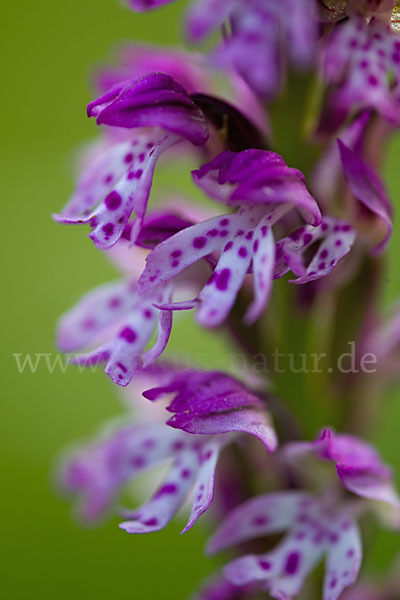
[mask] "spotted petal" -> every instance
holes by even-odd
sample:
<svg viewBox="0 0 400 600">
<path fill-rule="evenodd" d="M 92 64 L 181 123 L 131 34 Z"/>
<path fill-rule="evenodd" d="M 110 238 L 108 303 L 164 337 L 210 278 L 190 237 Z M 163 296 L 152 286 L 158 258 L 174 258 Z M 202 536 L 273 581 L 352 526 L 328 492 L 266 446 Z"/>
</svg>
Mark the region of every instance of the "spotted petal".
<svg viewBox="0 0 400 600">
<path fill-rule="evenodd" d="M 352 585 L 357 579 L 361 564 L 362 554 L 362 550 L 360 534 L 357 526 L 354 522 L 348 521 L 343 523 L 341 528 L 338 526 L 338 534 L 331 537 L 328 542 L 328 551 L 325 576 L 324 581 L 323 600 L 338 600 L 344 589 Z"/>
<path fill-rule="evenodd" d="M 161 289 L 155 294 L 139 297 L 128 312 L 123 325 L 116 336 L 99 348 L 89 353 L 78 356 L 73 359 L 71 363 L 87 366 L 107 362 L 105 371 L 114 382 L 122 386 L 127 386 L 141 362 L 142 353 L 151 337 L 156 323 L 156 310 L 152 305 L 154 301 L 162 302 L 165 297 L 166 290 Z M 154 348 L 144 355 L 144 359 L 147 364 L 156 359 L 166 346 L 171 329 L 171 315 L 161 313 L 160 318 L 160 329 L 159 338 Z"/>
<path fill-rule="evenodd" d="M 212 501 L 214 493 L 214 489 L 215 471 L 218 460 L 221 447 L 221 442 L 215 441 L 211 441 L 203 445 L 200 458 L 201 466 L 197 474 L 196 485 L 193 492 L 193 504 L 191 514 L 189 520 L 182 532 L 183 534 L 190 529 L 201 515 L 208 509 Z"/>
<path fill-rule="evenodd" d="M 252 247 L 253 242 L 245 236 L 239 238 L 235 238 L 227 243 L 223 251 L 211 278 L 201 292 L 199 298 L 200 305 L 196 318 L 199 323 L 208 327 L 215 327 L 223 323 L 230 311 L 235 301 L 237 295 L 243 283 L 246 274 L 251 262 Z"/>
<path fill-rule="evenodd" d="M 314 543 L 312 532 L 306 531 L 303 525 L 293 529 L 273 551 L 263 555 L 248 555 L 233 561 L 224 570 L 226 577 L 236 585 L 244 585 L 256 581 L 265 582 L 265 587 L 270 593 L 272 597 L 281 600 L 289 600 L 300 593 L 306 578 L 323 555 L 324 545 Z"/>
<path fill-rule="evenodd" d="M 209 553 L 215 553 L 234 545 L 238 545 L 253 538 L 279 533 L 293 526 L 307 503 L 312 502 L 312 498 L 307 493 L 290 491 L 292 492 L 280 492 L 262 495 L 256 497 L 244 503 L 232 511 L 209 541 L 207 549 Z"/>
<path fill-rule="evenodd" d="M 79 511 L 82 517 L 91 520 L 99 518 L 109 510 L 126 482 L 138 476 L 145 470 L 154 466 L 171 454 L 178 456 L 184 446 L 185 434 L 171 430 L 162 424 L 137 426 L 123 426 L 105 434 L 92 444 L 75 451 L 64 459 L 62 467 L 60 480 L 63 488 L 70 493 L 75 494 L 79 500 Z"/>
<path fill-rule="evenodd" d="M 94 171 L 99 184 L 92 188 L 88 187 L 88 181 L 92 179 L 92 166 L 84 181 L 79 184 L 77 194 L 66 207 L 66 215 L 54 215 L 57 221 L 68 224 L 82 224 L 89 223 L 93 230 L 89 236 L 94 242 L 98 248 L 107 249 L 113 246 L 123 233 L 134 210 L 138 218 L 131 236 L 133 241 L 140 230 L 146 210 L 154 172 L 157 161 L 163 152 L 180 140 L 178 136 L 171 134 L 164 135 L 156 132 L 158 139 L 146 134 L 135 138 L 130 144 L 131 151 L 126 152 L 121 159 L 122 150 L 127 150 L 126 145 L 118 149 L 119 160 L 124 160 L 124 168 L 116 169 L 113 164 L 106 166 L 107 160 L 96 165 Z M 81 209 L 85 202 L 85 198 L 90 198 L 90 204 L 100 202 L 97 208 L 88 215 L 86 209 L 83 214 L 77 215 L 76 211 Z M 108 193 L 103 199 L 96 196 L 108 187 Z M 111 176 L 113 185 L 103 183 Z M 89 196 L 83 194 L 87 188 Z M 111 150 L 112 157 L 116 150 Z"/>
<path fill-rule="evenodd" d="M 253 220 L 256 224 L 255 218 L 251 215 L 248 219 L 237 213 L 214 217 L 203 222 L 184 229 L 158 245 L 147 257 L 145 270 L 139 280 L 139 288 L 142 293 L 174 277 L 185 268 L 210 254 L 223 248 L 227 241 L 239 231 L 243 231 L 243 227 Z"/>
<path fill-rule="evenodd" d="M 110 326 L 120 321 L 127 313 L 132 306 L 137 302 L 138 298 L 136 286 L 129 282 L 120 281 L 100 286 L 87 294 L 71 309 L 60 318 L 57 327 L 57 343 L 63 352 L 74 352 L 90 345 Z"/>
<path fill-rule="evenodd" d="M 330 274 L 341 260 L 349 253 L 354 243 L 356 235 L 354 229 L 347 223 L 341 224 L 337 223 L 325 232 L 327 234 L 325 239 L 321 244 L 307 268 L 305 273 L 298 278 L 292 281 L 297 284 L 303 284 L 326 276 Z"/>
<path fill-rule="evenodd" d="M 268 216 L 261 219 L 254 233 L 252 268 L 253 274 L 253 278 L 254 300 L 248 309 L 245 317 L 245 321 L 250 324 L 257 320 L 261 315 L 267 305 L 272 285 L 275 260 L 275 246 L 273 233 L 268 221 Z"/>
<path fill-rule="evenodd" d="M 147 533 L 160 530 L 166 526 L 175 515 L 183 503 L 193 485 L 198 467 L 198 457 L 196 452 L 192 451 L 184 451 L 179 460 L 168 475 L 166 479 L 151 500 L 135 511 L 131 518 L 127 521 L 121 523 L 119 527 L 129 533 Z"/>
</svg>

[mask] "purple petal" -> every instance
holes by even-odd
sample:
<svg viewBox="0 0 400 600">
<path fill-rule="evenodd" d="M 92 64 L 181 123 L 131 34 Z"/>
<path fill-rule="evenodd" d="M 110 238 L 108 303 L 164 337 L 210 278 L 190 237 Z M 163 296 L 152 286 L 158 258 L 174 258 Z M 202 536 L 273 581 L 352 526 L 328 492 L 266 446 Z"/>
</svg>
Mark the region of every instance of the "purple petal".
<svg viewBox="0 0 400 600">
<path fill-rule="evenodd" d="M 326 46 L 326 51 L 324 69 L 326 79 L 332 83 L 338 85 L 338 89 L 333 97 L 334 103 L 346 111 L 359 108 L 373 108 L 379 113 L 391 120 L 398 120 L 398 107 L 394 91 L 397 87 L 392 83 L 398 83 L 400 78 L 399 49 L 397 36 L 391 30 L 389 24 L 380 19 L 372 19 L 368 22 L 362 18 L 352 18 L 339 27 L 334 27 L 332 35 Z"/>
<path fill-rule="evenodd" d="M 324 583 L 323 600 L 338 600 L 344 589 L 352 585 L 357 579 L 361 564 L 362 554 L 362 550 L 360 534 L 357 526 L 354 522 L 345 523 L 346 527 L 338 529 L 338 534 L 333 534 L 328 543 L 328 553 Z"/>
<path fill-rule="evenodd" d="M 309 264 L 304 274 L 294 280 L 289 281 L 298 284 L 303 284 L 329 275 L 335 268 L 340 261 L 350 252 L 355 240 L 355 231 L 348 223 L 337 220 L 324 219 L 324 222 L 321 228 L 326 237 L 319 247 L 316 253 Z"/>
<path fill-rule="evenodd" d="M 245 321 L 248 325 L 254 323 L 262 314 L 268 302 L 272 286 L 275 258 L 275 247 L 274 238 L 272 230 L 268 225 L 268 217 L 264 217 L 260 222 L 254 233 L 252 266 L 253 276 L 254 300 L 246 312 Z"/>
<path fill-rule="evenodd" d="M 133 210 L 138 217 L 132 236 L 133 241 L 143 221 L 150 192 L 156 162 L 163 152 L 180 140 L 176 135 L 163 135 L 159 132 L 155 132 L 150 136 L 146 134 L 134 139 L 128 146 L 124 144 L 112 149 L 101 157 L 101 161 L 90 168 L 78 185 L 78 190 L 61 215 L 55 215 L 55 219 L 61 223 L 74 224 L 89 223 L 94 230 L 89 236 L 100 249 L 107 249 L 114 245 L 124 232 Z M 87 215 L 88 210 L 83 210 L 85 202 L 90 200 L 88 208 L 100 202 L 96 210 Z M 107 161 L 108 154 L 113 162 L 108 166 Z M 117 158 L 122 164 L 117 169 L 116 165 Z M 92 181 L 99 182 L 91 188 Z M 110 182 L 106 183 L 110 177 Z"/>
<path fill-rule="evenodd" d="M 155 345 L 142 356 L 142 364 L 144 368 L 154 362 L 164 351 L 168 343 L 172 328 L 172 320 L 173 316 L 171 312 L 165 311 L 160 311 L 158 317 L 158 337 Z M 162 294 L 162 303 L 167 302 L 171 298 L 172 290 L 166 287 Z"/>
<path fill-rule="evenodd" d="M 382 508 L 386 508 L 386 518 L 393 527 L 400 527 L 400 499 L 394 488 L 391 470 L 381 459 L 378 454 L 372 446 L 353 436 L 334 433 L 326 428 L 315 442 L 299 442 L 286 445 L 285 454 L 293 460 L 298 460 L 303 455 L 313 452 L 320 458 L 334 462 L 336 466 L 337 472 L 343 486 L 351 492 L 361 497 L 373 500 L 383 504 Z"/>
<path fill-rule="evenodd" d="M 247 433 L 256 437 L 262 442 L 268 452 L 273 452 L 277 446 L 277 438 L 270 419 L 268 413 L 260 409 L 248 408 L 239 410 L 224 412 L 209 415 L 199 416 L 182 413 L 176 414 L 166 423 L 171 426 L 193 434 L 210 435 L 234 432 L 240 432 Z"/>
<path fill-rule="evenodd" d="M 105 371 L 115 383 L 125 387 L 130 382 L 141 361 L 141 355 L 152 335 L 155 325 L 156 311 L 152 306 L 153 300 L 164 298 L 162 294 L 157 296 L 152 295 L 148 298 L 142 297 L 137 300 L 130 309 L 116 336 L 99 348 L 89 353 L 74 357 L 71 362 L 80 365 L 88 366 L 107 361 Z M 162 342 L 165 343 L 167 330 L 163 330 Z M 161 342 L 154 351 L 155 357 L 161 346 Z M 147 365 L 151 357 L 151 353 L 147 358 Z"/>
<path fill-rule="evenodd" d="M 254 538 L 283 532 L 295 524 L 296 520 L 303 511 L 304 504 L 312 501 L 312 497 L 302 492 L 289 491 L 266 494 L 251 499 L 232 511 L 210 540 L 207 549 L 208 553 L 215 553 L 232 546 L 237 545 Z"/>
<path fill-rule="evenodd" d="M 75 352 L 90 345 L 109 327 L 125 316 L 131 307 L 138 299 L 136 287 L 130 282 L 117 282 L 100 286 L 87 294 L 71 309 L 60 318 L 57 327 L 57 344 L 63 352 Z"/>
<path fill-rule="evenodd" d="M 256 581 L 265 581 L 265 587 L 270 593 L 272 597 L 281 600 L 289 600 L 300 593 L 306 578 L 323 555 L 324 546 L 313 542 L 313 532 L 308 530 L 304 527 L 299 526 L 291 531 L 273 551 L 263 555 L 248 555 L 233 561 L 224 569 L 225 576 L 236 585 L 244 585 Z"/>
<path fill-rule="evenodd" d="M 214 493 L 214 488 L 215 470 L 218 460 L 221 447 L 221 442 L 210 442 L 203 445 L 201 452 L 201 466 L 197 474 L 196 485 L 193 492 L 193 504 L 191 514 L 189 520 L 182 532 L 183 534 L 190 529 L 201 515 L 208 509 L 212 501 Z"/>
<path fill-rule="evenodd" d="M 352 151 L 340 140 L 338 140 L 344 175 L 354 196 L 370 211 L 382 220 L 386 229 L 386 234 L 382 241 L 375 247 L 375 253 L 382 251 L 390 239 L 392 231 L 392 223 L 391 219 L 392 211 L 385 187 L 378 175 L 358 156 Z"/>
<path fill-rule="evenodd" d="M 193 485 L 198 465 L 198 459 L 196 453 L 192 451 L 185 451 L 181 453 L 179 461 L 175 465 L 151 500 L 135 511 L 133 518 L 120 524 L 119 527 L 129 533 L 147 533 L 160 530 L 166 526 L 175 515 L 183 503 Z"/>
<path fill-rule="evenodd" d="M 64 459 L 64 463 L 61 471 L 61 484 L 66 491 L 77 496 L 79 500 L 79 511 L 83 518 L 91 520 L 99 518 L 111 508 L 121 489 L 126 483 L 158 463 L 173 452 L 174 445 L 178 440 L 180 445 L 185 438 L 183 434 L 176 436 L 178 432 L 174 432 L 163 424 L 141 426 L 125 426 L 103 435 L 93 443 L 74 452 Z"/>
<path fill-rule="evenodd" d="M 237 153 L 224 151 L 211 161 L 192 173 L 195 183 L 213 198 L 226 203 L 236 205 L 266 205 L 283 204 L 290 208 L 297 208 L 308 222 L 315 225 L 319 224 L 321 220 L 321 214 L 316 202 L 307 189 L 304 177 L 300 171 L 288 167 L 280 156 L 273 152 L 261 150 L 250 149 Z"/>
<path fill-rule="evenodd" d="M 206 415 L 210 413 L 224 412 L 230 410 L 247 406 L 263 407 L 263 404 L 259 397 L 250 392 L 241 382 L 231 376 L 221 372 L 188 370 L 184 370 L 174 375 L 162 386 L 145 391 L 144 396 L 152 401 L 176 391 L 175 397 L 167 409 L 171 412 L 184 413 L 190 413 L 196 415 Z"/>
<path fill-rule="evenodd" d="M 200 293 L 198 298 L 200 305 L 195 319 L 202 325 L 209 327 L 215 327 L 221 325 L 229 313 L 235 301 L 251 262 L 253 241 L 243 236 L 232 239 L 224 248 L 213 274 L 206 285 Z"/>
<path fill-rule="evenodd" d="M 324 202 L 328 205 L 333 201 L 339 184 L 341 180 L 342 168 L 340 153 L 336 138 L 328 147 L 317 164 L 312 175 L 312 188 L 318 198 L 324 198 Z M 344 144 L 358 154 L 361 151 L 362 143 L 366 129 L 371 117 L 371 111 L 363 111 L 360 115 L 351 122 L 344 130 L 340 132 L 340 138 Z"/>
<path fill-rule="evenodd" d="M 121 89 L 117 88 L 114 97 L 110 98 L 109 94 L 90 103 L 88 110 L 88 116 L 97 116 L 97 123 L 117 127 L 130 128 L 159 126 L 191 142 L 195 145 L 202 145 L 208 140 L 208 131 L 205 118 L 201 110 L 190 98 L 183 86 L 168 75 L 160 73 L 152 73 L 129 82 Z"/>
<path fill-rule="evenodd" d="M 184 229 L 160 244 L 147 256 L 145 269 L 139 280 L 139 288 L 141 292 L 145 292 L 153 287 L 174 277 L 184 269 L 209 254 L 219 250 L 241 225 L 241 220 L 239 216 L 230 214 L 216 217 Z"/>
</svg>

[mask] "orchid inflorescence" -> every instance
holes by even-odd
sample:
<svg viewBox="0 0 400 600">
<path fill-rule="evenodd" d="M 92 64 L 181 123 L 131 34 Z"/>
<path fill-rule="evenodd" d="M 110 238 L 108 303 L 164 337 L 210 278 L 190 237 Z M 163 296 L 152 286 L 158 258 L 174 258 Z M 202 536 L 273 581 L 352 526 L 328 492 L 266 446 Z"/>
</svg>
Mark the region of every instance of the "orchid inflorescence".
<svg viewBox="0 0 400 600">
<path fill-rule="evenodd" d="M 384 256 L 392 231 L 392 206 L 379 172 L 382 154 L 390 135 L 400 127 L 400 36 L 397 32 L 398 4 L 393 0 L 193 0 L 184 20 L 185 36 L 197 45 L 221 30 L 221 41 L 205 55 L 134 45 L 121 48 L 117 65 L 100 70 L 95 78 L 99 97 L 90 103 L 86 112 L 100 127 L 101 137 L 86 151 L 73 197 L 55 219 L 59 223 L 88 225 L 92 242 L 120 269 L 121 278 L 91 290 L 59 319 L 56 343 L 80 365 L 102 365 L 114 383 L 125 388 L 133 405 L 124 421 L 112 424 L 98 438 L 64 457 L 60 473 L 62 487 L 77 498 L 79 516 L 92 522 L 113 511 L 121 515 L 121 528 L 129 533 L 150 533 L 164 528 L 191 494 L 191 511 L 184 532 L 213 504 L 214 532 L 206 549 L 212 553 L 236 547 L 237 557 L 195 594 L 197 599 L 308 598 L 328 600 L 388 598 L 395 586 L 392 578 L 379 590 L 367 581 L 357 583 L 363 556 L 362 532 L 367 521 L 370 535 L 375 511 L 387 528 L 400 529 L 400 502 L 391 470 L 366 440 L 375 421 L 376 399 L 396 377 L 400 342 L 400 313 L 397 305 L 386 317 L 379 308 Z M 247 367 L 233 373 L 215 369 L 211 359 L 203 369 L 166 356 L 175 311 L 192 311 L 198 325 L 232 337 L 228 352 L 246 354 Z M 157 163 L 168 159 L 192 161 L 192 183 L 210 200 L 206 207 L 178 199 L 154 207 L 149 200 Z M 351 344 L 355 343 L 354 369 L 286 369 L 260 369 L 260 356 L 268 357 L 276 346 L 286 354 L 320 352 L 333 363 Z M 120 507 L 129 482 L 165 460 L 171 467 L 157 491 L 140 508 Z M 174 0 L 125 0 L 134 12 L 153 10 Z M 323 592 L 314 567 L 324 562 Z M 377 368 L 362 369 L 367 355 Z"/>
</svg>

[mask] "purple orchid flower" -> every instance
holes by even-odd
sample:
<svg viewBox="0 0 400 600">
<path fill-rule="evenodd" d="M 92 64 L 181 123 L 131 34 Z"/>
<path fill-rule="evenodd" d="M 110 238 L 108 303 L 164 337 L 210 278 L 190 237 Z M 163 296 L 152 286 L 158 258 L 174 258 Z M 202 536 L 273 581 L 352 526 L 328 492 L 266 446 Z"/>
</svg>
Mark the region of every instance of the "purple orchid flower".
<svg viewBox="0 0 400 600">
<path fill-rule="evenodd" d="M 71 357 L 71 363 L 86 366 L 106 362 L 105 371 L 114 382 L 122 386 L 128 385 L 137 369 L 152 363 L 164 352 L 169 339 L 172 326 L 172 312 L 156 310 L 155 305 L 161 305 L 171 301 L 174 287 L 169 283 L 160 285 L 143 295 L 138 295 L 137 278 L 128 273 L 125 279 L 102 285 L 86 294 L 75 306 L 61 316 L 57 328 L 57 344 L 63 352 L 74 353 L 90 346 L 96 346 L 91 352 Z M 156 213 L 147 217 L 141 230 L 138 235 L 135 248 L 131 248 L 129 260 L 135 264 L 143 260 L 142 253 L 139 247 L 150 248 L 191 223 L 172 214 L 166 213 Z M 121 239 L 113 249 L 113 258 L 123 271 L 127 260 L 122 246 L 128 246 L 128 241 Z M 158 326 L 158 339 L 152 348 L 145 351 L 147 344 Z M 130 239 L 130 228 L 124 234 Z"/>
<path fill-rule="evenodd" d="M 253 274 L 254 300 L 245 317 L 250 324 L 260 317 L 268 301 L 273 278 L 281 276 L 291 268 L 299 277 L 295 283 L 303 283 L 329 274 L 337 263 L 349 250 L 354 240 L 354 232 L 351 226 L 338 220 L 325 219 L 322 223 L 319 208 L 307 189 L 303 175 L 298 170 L 289 168 L 277 153 L 258 150 L 248 150 L 238 153 L 224 152 L 193 174 L 195 182 L 213 198 L 238 208 L 237 212 L 223 215 L 185 229 L 161 244 L 150 253 L 146 260 L 146 267 L 139 281 L 140 293 L 147 293 L 154 287 L 171 279 L 191 264 L 217 251 L 221 253 L 211 278 L 196 299 L 181 306 L 174 304 L 160 306 L 165 310 L 199 307 L 196 320 L 203 325 L 213 327 L 220 325 L 225 319 L 233 305 L 237 294 L 250 268 Z M 276 252 L 272 226 L 288 212 L 296 208 L 311 225 L 292 234 L 292 238 L 286 239 L 278 243 Z M 302 268 L 302 254 L 309 245 L 321 238 L 326 239 L 308 267 Z"/>
<path fill-rule="evenodd" d="M 96 116 L 98 124 L 125 129 L 140 128 L 135 135 L 125 135 L 124 141 L 112 144 L 85 170 L 78 183 L 76 191 L 61 215 L 55 215 L 56 220 L 63 223 L 76 224 L 89 223 L 93 230 L 90 236 L 98 248 L 107 249 L 114 245 L 124 232 L 133 211 L 137 217 L 133 233 L 133 239 L 141 228 L 146 210 L 156 163 L 162 153 L 176 143 L 186 140 L 197 146 L 207 142 L 208 134 L 206 122 L 202 112 L 189 97 L 183 87 L 170 76 L 159 73 L 154 73 L 131 82 L 119 85 L 88 105 L 88 116 Z"/>
<path fill-rule="evenodd" d="M 185 402 L 196 407 L 204 396 L 206 382 L 212 385 L 213 396 L 209 397 L 208 412 L 203 410 L 201 428 L 197 424 L 194 416 L 194 429 L 198 429 L 198 434 L 192 435 L 157 422 L 148 424 L 123 426 L 109 432 L 93 444 L 79 451 L 67 460 L 62 471 L 62 487 L 80 497 L 80 513 L 85 519 L 95 520 L 111 509 L 118 495 L 125 485 L 145 471 L 168 459 L 174 461 L 171 469 L 162 485 L 151 499 L 136 511 L 123 511 L 128 520 L 119 526 L 129 533 L 146 533 L 162 529 L 172 519 L 189 493 L 193 490 L 193 505 L 189 520 L 183 531 L 189 530 L 210 505 L 213 497 L 215 470 L 220 452 L 224 446 L 232 442 L 242 433 L 249 433 L 261 441 L 268 452 L 274 452 L 277 444 L 276 436 L 264 404 L 242 384 L 229 376 L 213 373 L 196 373 L 191 371 L 173 376 L 163 389 L 177 390 L 183 379 L 191 378 L 192 384 L 185 394 Z M 149 396 L 161 394 L 161 389 L 148 391 Z M 182 393 L 178 402 L 182 403 Z M 234 400 L 226 402 L 226 398 Z"/>
<path fill-rule="evenodd" d="M 397 89 L 400 79 L 400 41 L 397 35 L 390 29 L 390 19 L 387 23 L 383 20 L 374 17 L 369 21 L 361 17 L 354 17 L 334 29 L 325 49 L 324 74 L 327 81 L 336 87 L 331 104 L 346 114 L 354 110 L 366 108 L 371 108 L 389 120 L 398 123 L 400 118 L 399 103 Z"/>
<path fill-rule="evenodd" d="M 378 454 L 371 445 L 353 436 L 335 433 L 326 428 L 315 442 L 295 442 L 288 444 L 284 450 L 284 455 L 292 462 L 299 462 L 302 456 L 313 454 L 317 457 L 335 464 L 338 476 L 343 486 L 349 491 L 358 496 L 372 501 L 376 508 L 382 509 L 381 514 L 392 527 L 400 529 L 400 499 L 394 487 L 392 471 L 380 458 Z"/>
<path fill-rule="evenodd" d="M 257 583 L 278 600 L 290 600 L 300 593 L 306 578 L 316 565 L 325 557 L 326 561 L 323 596 L 323 600 L 337 600 L 344 589 L 353 584 L 358 575 L 362 556 L 361 540 L 357 524 L 353 520 L 351 506 L 344 504 L 339 507 L 332 501 L 312 496 L 302 492 L 289 491 L 267 494 L 255 497 L 232 511 L 210 540 L 207 551 L 213 553 L 258 537 L 288 532 L 281 542 L 273 549 L 265 554 L 259 555 L 251 554 L 238 558 L 225 567 L 224 574 L 234 584 L 240 586 Z"/>
</svg>

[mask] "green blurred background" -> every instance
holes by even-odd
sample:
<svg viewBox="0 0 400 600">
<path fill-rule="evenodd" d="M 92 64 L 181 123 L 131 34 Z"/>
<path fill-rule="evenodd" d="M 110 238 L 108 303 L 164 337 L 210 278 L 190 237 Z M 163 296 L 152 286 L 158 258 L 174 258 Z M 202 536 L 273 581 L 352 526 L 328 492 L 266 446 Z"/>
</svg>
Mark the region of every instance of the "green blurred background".
<svg viewBox="0 0 400 600">
<path fill-rule="evenodd" d="M 71 520 L 69 506 L 55 495 L 51 480 L 54 458 L 63 446 L 95 431 L 104 420 L 121 412 L 117 393 L 101 371 L 80 373 L 70 367 L 63 375 L 58 368 L 51 375 L 42 362 L 35 373 L 18 373 L 13 353 L 53 353 L 54 324 L 59 314 L 76 301 L 84 291 L 114 276 L 112 268 L 103 260 L 80 228 L 61 227 L 50 220 L 50 213 L 61 208 L 72 189 L 73 181 L 70 167 L 74 148 L 96 135 L 95 124 L 86 120 L 85 107 L 91 96 L 88 78 L 91 66 L 107 58 L 117 41 L 136 40 L 166 44 L 179 43 L 182 1 L 147 16 L 132 14 L 115 0 L 24 1 L 2 3 L 0 44 L 4 72 L 1 78 L 1 161 L 3 206 L 2 341 L 3 382 L 0 452 L 2 484 L 2 552 L 0 585 L 3 598 L 79 599 L 142 598 L 185 599 L 199 580 L 216 569 L 216 562 L 201 555 L 207 532 L 204 521 L 184 536 L 179 535 L 181 522 L 173 522 L 166 531 L 148 536 L 130 536 L 118 530 L 116 520 L 96 530 L 82 530 Z M 382 414 L 376 440 L 385 458 L 400 468 L 399 435 L 400 397 L 396 390 L 382 401 Z M 203 332 L 200 341 L 188 346 L 188 330 L 181 325 L 173 332 L 172 349 L 209 356 L 210 364 L 223 353 L 223 341 Z M 368 558 L 374 570 L 382 569 L 400 545 L 397 535 L 381 533 Z M 397 232 L 391 253 L 386 302 L 395 297 L 400 290 L 399 250 L 400 236 Z M 400 138 L 393 143 L 386 167 L 387 178 L 395 205 L 398 201 Z"/>
</svg>

